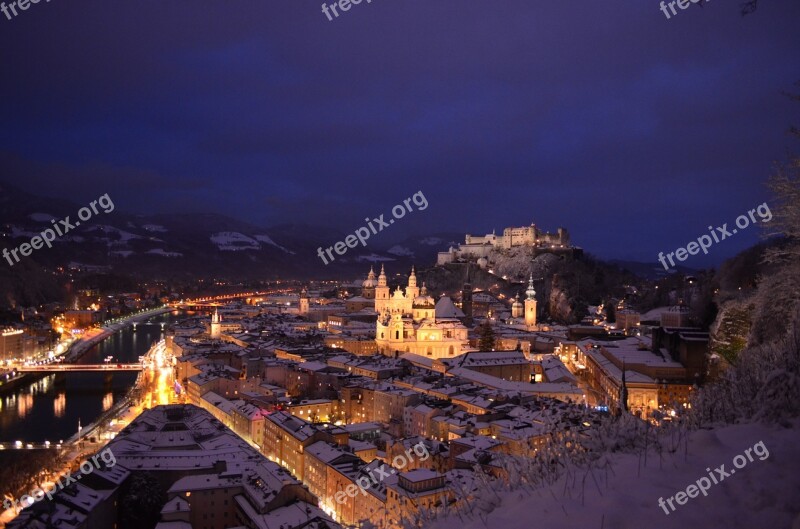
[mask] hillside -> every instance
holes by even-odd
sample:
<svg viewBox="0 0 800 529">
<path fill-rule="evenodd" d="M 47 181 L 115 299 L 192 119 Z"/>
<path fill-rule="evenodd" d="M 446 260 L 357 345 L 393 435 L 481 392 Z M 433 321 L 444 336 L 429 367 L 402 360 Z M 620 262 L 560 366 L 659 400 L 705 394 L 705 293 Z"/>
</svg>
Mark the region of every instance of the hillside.
<svg viewBox="0 0 800 529">
<path fill-rule="evenodd" d="M 640 529 L 644 527 L 671 529 L 724 527 L 734 529 L 775 528 L 800 528 L 800 444 L 797 437 L 800 420 L 794 420 L 789 427 L 744 424 L 711 430 L 700 430 L 692 433 L 684 450 L 661 456 L 652 452 L 646 460 L 638 454 L 611 454 L 603 463 L 607 468 L 594 468 L 593 472 L 575 468 L 550 485 L 529 489 L 486 491 L 473 501 L 474 510 L 472 518 L 455 516 L 435 520 L 430 529 L 501 527 L 507 529 L 539 528 L 548 529 Z M 724 463 L 731 475 L 707 490 L 707 495 L 689 499 L 685 505 L 674 504 L 677 510 L 667 515 L 658 503 L 659 498 L 668 499 L 708 475 L 707 468 L 715 469 Z M 763 459 L 753 454 L 754 461 L 738 470 L 733 467 L 733 458 L 762 441 L 769 454 Z"/>
</svg>

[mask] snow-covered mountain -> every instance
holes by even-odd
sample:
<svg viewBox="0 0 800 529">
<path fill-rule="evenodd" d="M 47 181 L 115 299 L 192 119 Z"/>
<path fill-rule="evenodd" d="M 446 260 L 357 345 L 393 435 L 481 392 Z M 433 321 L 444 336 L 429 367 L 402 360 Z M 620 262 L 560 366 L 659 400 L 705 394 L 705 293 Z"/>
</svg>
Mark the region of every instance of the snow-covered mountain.
<svg viewBox="0 0 800 529">
<path fill-rule="evenodd" d="M 354 248 L 327 265 L 318 257 L 317 249 L 331 247 L 349 235 L 326 227 L 290 224 L 269 227 L 257 226 L 222 215 L 206 214 L 130 215 L 116 209 L 109 213 L 100 212 L 54 241 L 51 248 L 37 249 L 28 259 L 46 267 L 62 266 L 72 263 L 111 268 L 120 273 L 137 273 L 159 277 L 194 276 L 213 276 L 237 278 L 352 277 L 366 274 L 370 264 L 381 262 L 391 263 L 401 272 L 412 266 L 429 266 L 435 264 L 436 252 L 447 248 L 446 237 L 432 236 L 410 239 L 394 244 L 376 237 L 369 240 L 367 246 Z M 32 195 L 5 184 L 0 184 L 0 230 L 3 246 L 12 250 L 68 216 L 74 224 L 81 205 Z"/>
</svg>

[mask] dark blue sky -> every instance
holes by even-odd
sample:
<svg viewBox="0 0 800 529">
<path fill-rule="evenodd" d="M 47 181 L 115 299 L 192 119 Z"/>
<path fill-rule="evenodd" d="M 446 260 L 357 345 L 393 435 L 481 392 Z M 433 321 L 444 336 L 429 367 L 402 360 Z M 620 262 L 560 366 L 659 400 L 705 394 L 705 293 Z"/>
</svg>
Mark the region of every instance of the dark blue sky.
<svg viewBox="0 0 800 529">
<path fill-rule="evenodd" d="M 658 251 L 670 251 L 765 201 L 769 195 L 763 184 L 773 164 L 797 146 L 785 131 L 800 120 L 800 106 L 780 95 L 800 79 L 800 1 L 762 0 L 756 13 L 742 18 L 737 2 L 718 0 L 682 11 L 668 21 L 653 0 L 469 0 L 366 0 L 330 23 L 320 10 L 321 0 L 52 1 L 35 4 L 10 21 L 0 14 L 0 177 L 29 191 L 85 202 L 109 192 L 119 209 L 131 212 L 214 211 L 266 226 L 288 221 L 330 225 L 349 232 L 421 189 L 431 206 L 397 223 L 394 234 L 451 231 L 478 233 L 533 221 L 545 228 L 568 227 L 576 243 L 601 256 L 654 261 Z M 755 242 L 758 230 L 750 229 L 713 248 L 713 262 Z M 696 257 L 688 266 L 708 263 Z"/>
</svg>

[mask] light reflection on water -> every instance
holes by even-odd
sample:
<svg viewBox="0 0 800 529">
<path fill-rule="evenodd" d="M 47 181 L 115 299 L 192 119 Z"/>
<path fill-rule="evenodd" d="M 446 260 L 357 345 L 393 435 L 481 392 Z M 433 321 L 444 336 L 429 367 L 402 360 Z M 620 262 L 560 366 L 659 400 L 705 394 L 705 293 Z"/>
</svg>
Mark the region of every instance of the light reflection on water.
<svg viewBox="0 0 800 529">
<path fill-rule="evenodd" d="M 109 392 L 103 398 L 102 404 L 104 412 L 109 410 L 112 406 L 114 401 L 114 397 L 113 393 Z"/>
<path fill-rule="evenodd" d="M 17 388 L 13 392 L 0 397 L 0 442 L 7 442 L 19 439 L 25 442 L 42 442 L 46 440 L 65 439 L 76 433 L 78 422 L 85 428 L 121 399 L 135 381 L 137 374 L 129 372 L 110 373 L 64 373 L 48 375 Z M 145 354 L 151 345 L 164 336 L 160 325 L 138 325 L 136 331 L 129 327 L 108 338 L 93 348 L 81 359 L 82 363 L 102 363 L 106 357 L 113 356 L 116 362 L 136 362 L 141 355 Z M 183 314 L 168 314 L 154 318 L 159 322 L 172 322 L 184 318 Z"/>
<path fill-rule="evenodd" d="M 54 401 L 54 413 L 55 417 L 60 418 L 64 416 L 66 409 L 66 392 L 60 392 Z"/>
<path fill-rule="evenodd" d="M 26 417 L 33 406 L 34 400 L 33 395 L 29 394 L 22 394 L 17 400 L 17 404 L 16 408 L 17 416 L 22 419 Z"/>
</svg>

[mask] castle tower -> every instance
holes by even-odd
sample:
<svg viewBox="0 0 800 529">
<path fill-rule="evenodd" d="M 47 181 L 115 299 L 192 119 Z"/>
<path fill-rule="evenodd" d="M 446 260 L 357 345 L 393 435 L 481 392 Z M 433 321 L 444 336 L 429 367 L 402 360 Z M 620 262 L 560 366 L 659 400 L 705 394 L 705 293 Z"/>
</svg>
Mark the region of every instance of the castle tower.
<svg viewBox="0 0 800 529">
<path fill-rule="evenodd" d="M 524 303 L 525 317 L 525 324 L 530 329 L 536 325 L 537 311 L 537 302 L 535 298 L 536 293 L 533 284 L 533 278 L 531 273 L 529 280 L 529 285 L 526 291 L 526 299 Z"/>
<path fill-rule="evenodd" d="M 379 314 L 383 313 L 388 307 L 390 296 L 390 291 L 387 283 L 387 279 L 384 268 L 382 264 L 380 274 L 378 277 L 378 284 L 375 288 L 375 311 Z"/>
<path fill-rule="evenodd" d="M 216 308 L 214 314 L 212 315 L 210 327 L 210 337 L 213 339 L 219 339 L 221 334 L 221 319 Z"/>
<path fill-rule="evenodd" d="M 299 313 L 304 315 L 309 313 L 309 299 L 307 290 L 304 287 L 301 291 L 299 301 Z"/>
</svg>

